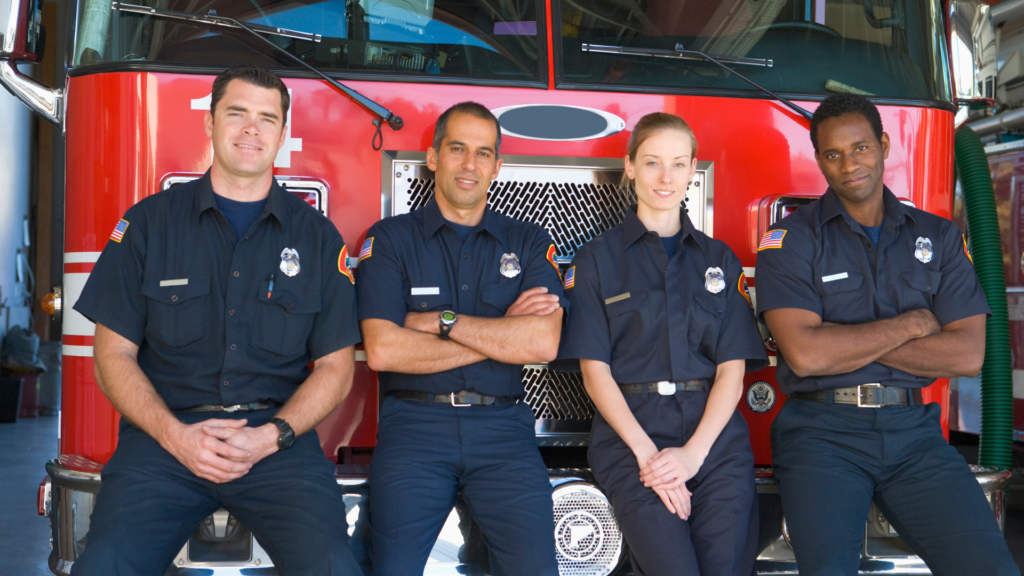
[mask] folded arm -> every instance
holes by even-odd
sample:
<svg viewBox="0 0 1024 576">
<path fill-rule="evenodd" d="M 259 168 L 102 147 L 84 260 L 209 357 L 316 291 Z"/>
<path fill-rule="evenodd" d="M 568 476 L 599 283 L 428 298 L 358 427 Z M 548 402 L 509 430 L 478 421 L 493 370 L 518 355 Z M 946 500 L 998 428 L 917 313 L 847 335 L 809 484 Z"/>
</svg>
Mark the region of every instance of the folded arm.
<svg viewBox="0 0 1024 576">
<path fill-rule="evenodd" d="M 932 378 L 973 377 L 979 373 L 984 362 L 986 334 L 986 315 L 976 315 L 946 324 L 939 333 L 925 337 L 911 340 L 876 360 L 878 363 L 922 377 Z"/>
<path fill-rule="evenodd" d="M 910 341 L 937 334 L 941 329 L 934 315 L 928 310 L 914 310 L 889 319 L 854 325 L 838 325 L 822 322 L 820 315 L 807 310 L 792 308 L 781 308 L 764 311 L 764 319 L 782 354 L 793 371 L 800 377 L 832 375 L 851 372 L 876 361 Z"/>
</svg>

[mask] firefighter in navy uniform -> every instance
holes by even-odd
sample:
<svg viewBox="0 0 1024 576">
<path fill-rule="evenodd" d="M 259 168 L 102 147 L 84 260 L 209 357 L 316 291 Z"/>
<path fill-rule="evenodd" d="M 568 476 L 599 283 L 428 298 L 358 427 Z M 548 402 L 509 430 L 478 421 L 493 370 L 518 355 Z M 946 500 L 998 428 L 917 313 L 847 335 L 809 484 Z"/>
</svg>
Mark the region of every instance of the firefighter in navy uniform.
<svg viewBox="0 0 1024 576">
<path fill-rule="evenodd" d="M 942 437 L 939 404 L 922 405 L 919 390 L 939 378 L 976 375 L 983 363 L 987 306 L 962 235 L 951 221 L 902 204 L 883 183 L 884 162 L 890 146 L 877 109 L 864 96 L 839 95 L 826 98 L 811 119 L 811 136 L 817 162 L 830 187 L 818 202 L 801 208 L 768 231 L 760 241 L 756 272 L 758 309 L 779 347 L 777 381 L 788 398 L 772 425 L 773 466 L 800 575 L 856 575 L 868 511 L 872 498 L 900 535 L 936 575 L 1019 575 L 980 486 L 962 457 Z"/>
<path fill-rule="evenodd" d="M 349 549 L 344 502 L 313 427 L 342 401 L 352 384 L 354 343 L 359 340 L 352 274 L 346 265 L 347 248 L 331 222 L 276 184 L 270 169 L 284 137 L 289 95 L 281 79 L 260 68 L 242 67 L 222 73 L 214 82 L 206 129 L 213 142 L 214 164 L 204 177 L 146 198 L 128 210 L 115 229 L 74 308 L 96 323 L 95 348 L 97 383 L 122 416 L 117 448 L 102 472 L 102 486 L 91 514 L 87 545 L 72 567 L 74 576 L 161 576 L 201 521 L 222 507 L 253 532 L 282 576 L 361 575 Z"/>
<path fill-rule="evenodd" d="M 747 425 L 736 407 L 741 397 L 744 370 L 762 368 L 767 360 L 748 295 L 740 261 L 727 246 L 695 229 L 680 205 L 695 171 L 697 143 L 690 127 L 678 116 L 656 112 L 640 119 L 632 133 L 626 158 L 626 177 L 633 181 L 639 203 L 627 211 L 624 222 L 593 240 L 578 252 L 564 282 L 572 310 L 559 352 L 558 369 L 568 369 L 578 359 L 587 390 L 598 411 L 593 422 L 589 459 L 594 476 L 609 498 L 630 551 L 634 572 L 639 576 L 690 574 L 744 576 L 753 574 L 758 532 L 758 519 L 753 460 Z"/>
<path fill-rule="evenodd" d="M 419 575 L 460 491 L 488 547 L 495 576 L 557 576 L 551 485 L 536 443 L 533 411 L 523 400 L 522 365 L 552 360 L 557 351 L 565 303 L 551 239 L 541 227 L 514 220 L 486 209 L 487 189 L 500 170 L 498 120 L 482 105 L 469 102 L 455 105 L 439 117 L 426 163 L 435 173 L 435 196 L 424 207 L 411 213 L 382 220 L 371 228 L 360 252 L 358 281 L 359 315 L 369 366 L 379 372 L 380 391 L 386 397 L 380 410 L 378 437 L 369 474 L 372 573 L 376 576 Z"/>
</svg>

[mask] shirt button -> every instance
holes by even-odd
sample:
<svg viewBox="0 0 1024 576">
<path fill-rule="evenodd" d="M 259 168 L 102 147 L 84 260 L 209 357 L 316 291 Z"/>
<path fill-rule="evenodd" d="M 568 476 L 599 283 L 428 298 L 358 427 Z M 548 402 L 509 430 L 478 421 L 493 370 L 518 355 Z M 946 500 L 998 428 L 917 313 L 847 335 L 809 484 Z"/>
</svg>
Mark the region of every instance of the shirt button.
<svg viewBox="0 0 1024 576">
<path fill-rule="evenodd" d="M 240 275 L 239 271 L 235 271 L 234 270 L 233 275 L 237 279 Z"/>
<path fill-rule="evenodd" d="M 462 288 L 462 290 L 468 290 L 468 285 L 463 285 Z"/>
<path fill-rule="evenodd" d="M 464 259 L 468 259 L 468 253 L 464 253 L 463 256 Z"/>
<path fill-rule="evenodd" d="M 427 308 L 427 302 L 421 302 L 421 308 Z"/>
<path fill-rule="evenodd" d="M 222 384 L 226 387 L 229 386 L 229 382 L 228 380 L 224 380 Z"/>
<path fill-rule="evenodd" d="M 230 347 L 230 349 L 234 351 L 235 350 L 237 349 L 237 345 L 235 344 L 231 344 Z"/>
<path fill-rule="evenodd" d="M 235 315 L 235 309 L 229 309 L 228 313 L 230 314 L 228 315 Z"/>
<path fill-rule="evenodd" d="M 287 306 L 289 310 L 294 310 L 294 304 L 289 302 Z"/>
<path fill-rule="evenodd" d="M 176 302 L 178 299 L 179 298 L 175 295 L 172 295 L 171 300 L 172 302 Z"/>
<path fill-rule="evenodd" d="M 930 285 L 928 286 L 926 286 L 926 290 L 930 290 L 931 289 Z"/>
</svg>

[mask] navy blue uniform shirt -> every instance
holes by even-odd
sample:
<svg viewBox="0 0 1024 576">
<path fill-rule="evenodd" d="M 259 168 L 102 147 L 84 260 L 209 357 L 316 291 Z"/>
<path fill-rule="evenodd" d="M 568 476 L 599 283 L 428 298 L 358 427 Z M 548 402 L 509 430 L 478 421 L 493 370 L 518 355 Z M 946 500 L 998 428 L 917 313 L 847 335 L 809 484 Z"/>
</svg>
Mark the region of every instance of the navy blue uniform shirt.
<svg viewBox="0 0 1024 576">
<path fill-rule="evenodd" d="M 713 379 L 719 363 L 746 358 L 748 371 L 765 367 L 767 358 L 748 298 L 740 261 L 726 244 L 695 229 L 684 211 L 681 215 L 681 241 L 676 253 L 669 259 L 657 233 L 648 231 L 631 207 L 621 225 L 602 234 L 580 249 L 565 277 L 566 294 L 572 304 L 567 327 L 561 339 L 558 369 L 569 369 L 569 360 L 586 359 L 609 363 L 615 381 L 620 384 Z"/>
<path fill-rule="evenodd" d="M 345 262 L 345 244 L 331 221 L 273 182 L 263 213 L 239 240 L 225 216 L 216 208 L 209 172 L 201 178 L 146 198 L 128 210 L 102 253 L 74 309 L 139 346 L 138 364 L 172 411 L 203 404 L 226 405 L 270 401 L 285 403 L 309 374 L 307 363 L 358 342 L 354 285 Z M 298 272 L 289 277 L 281 268 L 286 247 L 297 253 Z"/>
<path fill-rule="evenodd" d="M 559 296 L 562 308 L 568 308 L 554 259 L 554 246 L 548 233 L 537 225 L 515 220 L 487 209 L 480 226 L 474 228 L 464 243 L 443 217 L 433 198 L 426 206 L 411 213 L 384 219 L 370 228 L 361 251 L 358 273 L 359 319 L 384 319 L 403 327 L 407 312 L 439 312 L 450 309 L 459 314 L 489 318 L 502 317 L 523 291 L 540 286 L 547 287 L 548 293 Z M 381 371 L 379 380 L 381 391 L 410 390 L 442 394 L 471 389 L 488 396 L 523 397 L 522 367 L 489 359 L 474 364 L 438 373 L 418 375 Z M 508 264 L 510 277 L 502 274 L 502 259 Z"/>
<path fill-rule="evenodd" d="M 872 243 L 861 225 L 850 216 L 831 188 L 818 201 L 802 208 L 774 225 L 761 241 L 756 266 L 756 296 L 759 318 L 768 309 L 795 308 L 813 311 L 825 321 L 840 324 L 860 324 L 891 318 L 915 309 L 930 309 L 942 326 L 978 314 L 990 314 L 960 230 L 951 221 L 901 203 L 888 188 L 884 188 L 884 218 L 877 247 Z M 776 377 L 783 393 L 823 390 L 873 383 L 918 388 L 931 384 L 935 379 L 921 377 L 874 362 L 847 374 L 801 378 L 795 374 L 779 353 Z"/>
</svg>

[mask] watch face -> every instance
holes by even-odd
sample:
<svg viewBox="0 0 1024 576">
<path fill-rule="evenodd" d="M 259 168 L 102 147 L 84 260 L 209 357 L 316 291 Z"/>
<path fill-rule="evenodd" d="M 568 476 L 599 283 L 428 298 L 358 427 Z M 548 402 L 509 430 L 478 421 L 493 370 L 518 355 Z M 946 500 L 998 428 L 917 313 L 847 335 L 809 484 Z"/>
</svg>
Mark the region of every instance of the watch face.
<svg viewBox="0 0 1024 576">
<path fill-rule="evenodd" d="M 456 314 L 450 311 L 446 311 L 441 313 L 441 319 L 447 322 L 453 322 L 456 318 Z"/>
</svg>

